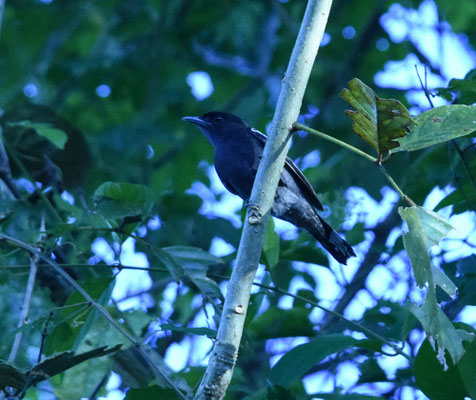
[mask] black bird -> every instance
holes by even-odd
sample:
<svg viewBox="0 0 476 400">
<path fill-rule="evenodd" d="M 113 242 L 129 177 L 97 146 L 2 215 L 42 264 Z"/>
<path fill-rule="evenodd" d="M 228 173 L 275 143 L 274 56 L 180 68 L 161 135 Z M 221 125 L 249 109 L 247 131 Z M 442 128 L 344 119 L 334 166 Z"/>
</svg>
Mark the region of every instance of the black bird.
<svg viewBox="0 0 476 400">
<path fill-rule="evenodd" d="M 215 167 L 218 175 L 225 187 L 232 193 L 248 202 L 251 192 L 255 177 L 267 137 L 260 132 L 248 126 L 241 118 L 229 113 L 213 111 L 205 114 L 201 117 L 184 117 L 183 120 L 197 125 L 214 147 L 215 153 Z M 352 247 L 319 216 L 318 211 L 322 211 L 323 207 L 316 194 L 308 181 L 293 161 L 288 156 L 280 178 L 271 212 L 273 216 L 289 222 L 313 235 L 334 258 L 341 263 L 346 264 L 348 258 L 355 256 Z"/>
</svg>

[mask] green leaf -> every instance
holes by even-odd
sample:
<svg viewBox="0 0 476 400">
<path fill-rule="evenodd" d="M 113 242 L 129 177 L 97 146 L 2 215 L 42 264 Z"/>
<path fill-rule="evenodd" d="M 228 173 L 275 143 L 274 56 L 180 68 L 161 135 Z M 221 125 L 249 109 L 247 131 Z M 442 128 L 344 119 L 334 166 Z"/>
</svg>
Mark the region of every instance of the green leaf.
<svg viewBox="0 0 476 400">
<path fill-rule="evenodd" d="M 128 183 L 106 182 L 98 187 L 94 193 L 94 199 L 97 209 L 103 214 L 105 218 L 120 218 L 144 215 L 149 214 L 153 206 L 154 201 L 154 197 L 151 191 L 147 186 Z"/>
<path fill-rule="evenodd" d="M 156 248 L 152 247 L 151 250 L 152 254 L 160 261 L 163 263 L 170 273 L 173 279 L 177 282 L 181 280 L 184 275 L 184 271 L 180 264 L 167 252 L 161 249 Z"/>
<path fill-rule="evenodd" d="M 414 368 L 415 379 L 419 389 L 433 400 L 448 400 L 446 399 L 462 400 L 466 397 L 475 398 L 476 392 L 476 340 L 471 343 L 466 343 L 466 352 L 459 362 L 455 364 L 447 356 L 445 360 L 446 369 L 442 364 L 440 359 L 445 356 L 438 351 L 434 350 L 429 339 L 426 339 L 421 346 L 415 359 Z M 474 329 L 466 326 L 466 329 L 470 330 L 474 333 Z"/>
<path fill-rule="evenodd" d="M 434 282 L 434 283 L 446 292 L 452 299 L 456 298 L 457 293 L 458 289 L 457 287 L 451 280 L 441 269 L 436 267 L 433 265 L 431 266 Z"/>
<path fill-rule="evenodd" d="M 331 355 L 355 346 L 359 343 L 359 340 L 353 338 L 342 334 L 329 334 L 331 335 L 322 336 L 315 339 L 308 343 L 297 346 L 285 354 L 272 369 L 269 376 L 270 381 L 275 384 L 285 387 L 289 387 L 295 380 L 299 379 L 310 369 L 321 362 L 325 358 Z"/>
<path fill-rule="evenodd" d="M 458 274 L 464 275 L 469 274 L 476 274 L 476 255 L 472 255 L 458 260 L 457 265 L 457 270 Z"/>
<path fill-rule="evenodd" d="M 76 290 L 69 297 L 64 306 L 70 306 L 62 309 L 61 316 L 63 322 L 54 328 L 50 335 L 46 337 L 44 352 L 47 356 L 55 353 L 72 349 L 76 350 L 81 341 L 88 333 L 98 315 L 97 310 L 83 303 L 86 301 L 82 295 Z M 87 291 L 92 298 L 104 306 L 108 304 L 113 287 L 114 282 L 111 278 L 106 277 L 102 278 L 95 278 L 81 284 L 83 289 Z"/>
<path fill-rule="evenodd" d="M 448 366 L 445 356 L 445 350 L 447 350 L 453 361 L 453 363 L 457 363 L 465 353 L 463 345 L 463 341 L 473 341 L 474 334 L 461 330 L 457 330 L 448 318 L 437 304 L 433 296 L 427 295 L 424 304 L 420 307 L 413 304 L 409 304 L 409 309 L 417 318 L 420 322 L 430 338 L 432 342 L 437 348 L 437 358 L 446 370 Z"/>
<path fill-rule="evenodd" d="M 421 149 L 467 135 L 476 130 L 476 106 L 458 105 L 449 105 L 434 108 L 422 113 L 415 118 L 417 125 L 410 127 L 410 135 L 397 139 L 401 145 L 393 151 L 412 151 Z"/>
<path fill-rule="evenodd" d="M 28 121 L 11 122 L 7 124 L 13 127 L 20 126 L 29 129 L 34 129 L 37 133 L 39 135 L 45 138 L 63 151 L 68 138 L 67 134 L 63 130 L 56 128 L 50 123 L 36 122 Z"/>
<path fill-rule="evenodd" d="M 278 264 L 279 260 L 280 246 L 280 240 L 278 235 L 274 229 L 274 222 L 270 217 L 268 224 L 267 229 L 264 240 L 263 247 L 263 254 L 266 261 L 266 265 L 270 268 L 274 268 Z"/>
<path fill-rule="evenodd" d="M 476 399 L 476 339 L 473 339 L 470 343 L 466 342 L 464 343 L 465 347 L 465 353 L 457 365 L 460 375 L 468 391 L 470 399 Z M 474 327 L 461 323 L 455 323 L 456 327 L 469 331 L 474 335 L 476 334 L 476 330 Z"/>
<path fill-rule="evenodd" d="M 346 241 L 351 245 L 353 246 L 358 244 L 364 241 L 365 239 L 365 224 L 360 222 L 354 225 L 350 230 L 345 232 Z"/>
<path fill-rule="evenodd" d="M 206 276 L 209 266 L 223 263 L 222 259 L 211 254 L 199 248 L 187 246 L 172 246 L 161 249 L 174 260 L 174 263 L 179 265 L 183 272 L 182 279 L 190 281 L 197 286 L 200 291 L 205 295 L 215 299 L 223 297 L 217 283 Z M 169 270 L 173 266 L 168 266 Z"/>
<path fill-rule="evenodd" d="M 476 102 L 476 68 L 467 73 L 464 79 L 451 79 L 449 83 L 447 88 L 437 88 L 438 95 L 439 95 L 450 101 L 454 100 L 452 94 L 457 94 L 458 103 L 467 104 L 472 104 Z"/>
<path fill-rule="evenodd" d="M 283 247 L 287 247 L 281 251 L 281 258 L 286 260 L 297 261 L 321 265 L 328 266 L 329 261 L 322 249 L 308 243 L 305 245 L 295 246 L 294 241 L 289 244 L 286 242 L 283 243 Z"/>
<path fill-rule="evenodd" d="M 382 382 L 386 382 L 388 379 L 383 369 L 382 369 L 374 358 L 369 358 L 361 364 L 360 363 L 359 367 L 361 374 L 357 383 L 360 384 L 367 383 Z"/>
<path fill-rule="evenodd" d="M 430 247 L 438 244 L 440 240 L 448 234 L 453 228 L 446 220 L 436 213 L 426 210 L 418 206 L 406 208 L 400 207 L 398 211 L 402 218 L 407 222 L 409 230 L 403 234 L 403 240 L 405 248 L 410 259 L 417 284 L 421 287 L 432 280 L 431 276 L 432 272 L 430 260 L 428 252 Z"/>
<path fill-rule="evenodd" d="M 435 207 L 435 211 L 451 205 L 454 207 L 453 212 L 457 214 L 464 212 L 468 210 L 468 208 L 473 208 L 473 205 L 476 204 L 476 190 L 473 184 L 468 182 L 464 184 L 459 188 L 453 191 L 439 202 L 437 206 Z"/>
<path fill-rule="evenodd" d="M 353 127 L 355 132 L 365 141 L 380 154 L 381 154 L 400 145 L 395 140 L 405 136 L 408 132 L 409 126 L 415 124 L 408 111 L 398 100 L 390 99 L 382 99 L 377 96 L 373 90 L 358 79 L 354 78 L 348 83 L 349 89 L 343 89 L 339 96 L 347 101 L 355 110 L 347 110 L 346 113 L 353 121 Z"/>
<path fill-rule="evenodd" d="M 203 265 L 210 266 L 224 263 L 222 259 L 202 249 L 197 247 L 187 246 L 170 246 L 162 248 L 166 252 L 176 260 L 183 263 L 192 262 L 197 262 Z"/>
</svg>

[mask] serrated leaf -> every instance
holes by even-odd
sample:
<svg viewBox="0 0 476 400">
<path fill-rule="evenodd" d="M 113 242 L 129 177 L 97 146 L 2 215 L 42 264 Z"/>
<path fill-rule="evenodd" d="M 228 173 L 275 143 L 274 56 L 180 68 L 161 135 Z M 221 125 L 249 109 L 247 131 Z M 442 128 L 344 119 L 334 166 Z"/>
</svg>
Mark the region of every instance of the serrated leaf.
<svg viewBox="0 0 476 400">
<path fill-rule="evenodd" d="M 467 135 L 476 130 L 476 106 L 458 105 L 448 105 L 431 109 L 420 114 L 415 119 L 417 125 L 410 127 L 410 132 L 407 136 L 397 139 L 401 146 L 397 148 L 393 152 L 402 151 L 412 151 L 421 149 Z"/>
<path fill-rule="evenodd" d="M 358 344 L 358 340 L 346 335 L 338 334 L 329 334 L 331 335 L 322 336 L 315 339 L 308 343 L 297 346 L 285 354 L 272 369 L 269 376 L 270 381 L 275 384 L 285 387 L 289 387 L 295 380 L 299 379 L 310 369 L 321 362 L 325 357 L 345 350 Z"/>
<path fill-rule="evenodd" d="M 34 129 L 37 133 L 39 135 L 43 137 L 62 150 L 64 150 L 65 145 L 68 139 L 67 135 L 64 131 L 54 127 L 52 124 L 48 123 L 27 121 L 21 121 L 17 122 L 11 122 L 7 124 L 12 127 L 19 126 L 29 129 Z"/>
<path fill-rule="evenodd" d="M 398 100 L 390 99 L 382 99 L 377 96 L 373 90 L 358 79 L 354 78 L 348 84 L 349 89 L 342 90 L 340 97 L 347 101 L 355 110 L 347 110 L 346 113 L 353 121 L 353 129 L 358 135 L 380 154 L 384 153 L 399 146 L 397 139 L 405 136 L 408 132 L 408 126 L 415 124 L 408 111 Z"/>
</svg>

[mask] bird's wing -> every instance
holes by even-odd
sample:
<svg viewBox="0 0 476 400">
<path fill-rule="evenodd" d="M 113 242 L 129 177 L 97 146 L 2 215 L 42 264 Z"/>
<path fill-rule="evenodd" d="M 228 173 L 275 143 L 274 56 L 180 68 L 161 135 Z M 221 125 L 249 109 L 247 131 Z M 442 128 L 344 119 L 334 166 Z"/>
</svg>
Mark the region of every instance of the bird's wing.
<svg viewBox="0 0 476 400">
<path fill-rule="evenodd" d="M 285 165 L 285 169 L 289 172 L 294 179 L 296 183 L 301 190 L 305 197 L 311 204 L 313 206 L 322 211 L 324 208 L 306 177 L 304 175 L 294 162 L 288 157 L 286 157 Z M 252 134 L 264 148 L 267 138 L 264 134 L 253 128 L 249 128 Z M 281 179 L 279 184 L 284 184 Z"/>
</svg>

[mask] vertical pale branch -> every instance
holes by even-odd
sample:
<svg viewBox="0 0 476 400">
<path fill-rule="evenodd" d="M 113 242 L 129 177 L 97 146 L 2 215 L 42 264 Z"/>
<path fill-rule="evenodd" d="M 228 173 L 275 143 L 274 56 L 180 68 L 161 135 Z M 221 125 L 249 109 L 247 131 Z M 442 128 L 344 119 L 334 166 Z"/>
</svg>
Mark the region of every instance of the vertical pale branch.
<svg viewBox="0 0 476 400">
<path fill-rule="evenodd" d="M 229 282 L 216 342 L 205 374 L 194 399 L 223 399 L 231 379 L 235 363 L 237 358 L 253 280 L 255 276 L 260 257 L 269 214 L 289 146 L 289 137 L 290 131 L 299 114 L 304 94 L 311 71 L 327 22 L 332 0 L 309 0 L 299 33 L 291 57 L 278 101 L 268 139 L 254 184 L 250 200 L 250 205 L 246 217 L 235 266 Z"/>
</svg>

